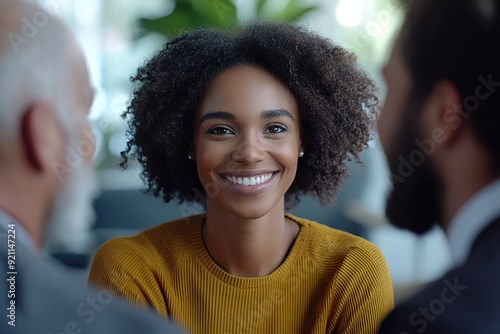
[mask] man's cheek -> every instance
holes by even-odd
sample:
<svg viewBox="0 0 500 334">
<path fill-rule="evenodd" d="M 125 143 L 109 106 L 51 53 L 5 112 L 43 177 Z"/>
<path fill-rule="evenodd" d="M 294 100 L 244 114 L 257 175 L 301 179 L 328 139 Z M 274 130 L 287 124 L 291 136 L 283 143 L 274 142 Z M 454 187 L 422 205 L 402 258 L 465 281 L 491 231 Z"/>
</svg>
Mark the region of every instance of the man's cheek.
<svg viewBox="0 0 500 334">
<path fill-rule="evenodd" d="M 82 157 L 86 162 L 86 163 L 90 165 L 95 155 L 96 151 L 96 138 L 94 133 L 92 129 L 88 123 L 82 127 L 79 141 L 77 145 L 77 151 Z"/>
<path fill-rule="evenodd" d="M 381 145 L 387 155 L 394 150 L 394 145 L 399 134 L 401 126 L 401 115 L 403 111 L 401 105 L 400 101 L 395 101 L 388 96 L 378 119 L 377 124 L 378 133 Z"/>
</svg>

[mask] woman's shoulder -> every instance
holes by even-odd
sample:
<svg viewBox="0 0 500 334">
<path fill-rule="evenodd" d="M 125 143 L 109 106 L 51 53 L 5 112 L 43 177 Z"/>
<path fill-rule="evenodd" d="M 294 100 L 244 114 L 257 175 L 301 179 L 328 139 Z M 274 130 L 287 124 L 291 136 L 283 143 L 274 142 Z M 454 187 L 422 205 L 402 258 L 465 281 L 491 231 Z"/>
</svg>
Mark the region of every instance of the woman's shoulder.
<svg viewBox="0 0 500 334">
<path fill-rule="evenodd" d="M 189 240 L 198 225 L 201 229 L 201 225 L 205 216 L 204 214 L 200 214 L 171 221 L 155 226 L 149 228 L 141 232 L 134 236 L 120 237 L 114 238 L 107 241 L 99 248 L 99 253 L 105 252 L 110 254 L 130 254 L 151 256 L 156 253 L 163 253 L 171 249 L 175 252 L 177 248 L 182 248 L 189 244 Z"/>
<path fill-rule="evenodd" d="M 334 258 L 342 258 L 359 255 L 365 260 L 381 258 L 382 252 L 371 242 L 363 238 L 341 230 L 333 228 L 317 222 L 287 214 L 287 217 L 298 223 L 301 227 L 301 233 L 304 233 L 304 237 L 307 241 L 304 246 L 314 254 L 322 255 L 331 261 Z"/>
<path fill-rule="evenodd" d="M 151 227 L 141 232 L 134 237 L 138 239 L 145 238 L 151 239 L 152 238 L 156 239 L 157 238 L 163 239 L 174 238 L 179 238 L 180 234 L 184 234 L 188 235 L 198 228 L 200 228 L 205 218 L 205 214 L 198 214 L 163 223 L 159 225 Z"/>
</svg>

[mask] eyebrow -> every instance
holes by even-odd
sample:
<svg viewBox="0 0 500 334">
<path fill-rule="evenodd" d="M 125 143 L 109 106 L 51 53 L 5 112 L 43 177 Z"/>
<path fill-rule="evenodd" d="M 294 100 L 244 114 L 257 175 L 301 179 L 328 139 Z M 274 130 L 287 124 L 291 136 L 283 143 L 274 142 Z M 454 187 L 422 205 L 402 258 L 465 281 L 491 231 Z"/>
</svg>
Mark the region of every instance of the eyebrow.
<svg viewBox="0 0 500 334">
<path fill-rule="evenodd" d="M 215 119 L 230 120 L 236 120 L 236 117 L 232 113 L 221 111 L 215 112 L 210 112 L 202 116 L 199 122 L 201 124 L 206 121 Z M 266 119 L 282 117 L 287 117 L 293 120 L 295 119 L 292 114 L 286 110 L 282 109 L 275 109 L 271 110 L 266 110 L 260 114 L 261 119 Z"/>
<path fill-rule="evenodd" d="M 276 118 L 281 117 L 287 117 L 293 120 L 294 120 L 294 118 L 292 114 L 286 110 L 282 109 L 277 109 L 273 110 L 267 110 L 262 113 L 261 116 L 262 119 Z"/>
<path fill-rule="evenodd" d="M 210 112 L 202 116 L 199 122 L 200 124 L 206 121 L 214 119 L 233 120 L 235 120 L 235 116 L 232 114 L 228 112 L 220 111 L 216 111 L 218 112 Z"/>
</svg>

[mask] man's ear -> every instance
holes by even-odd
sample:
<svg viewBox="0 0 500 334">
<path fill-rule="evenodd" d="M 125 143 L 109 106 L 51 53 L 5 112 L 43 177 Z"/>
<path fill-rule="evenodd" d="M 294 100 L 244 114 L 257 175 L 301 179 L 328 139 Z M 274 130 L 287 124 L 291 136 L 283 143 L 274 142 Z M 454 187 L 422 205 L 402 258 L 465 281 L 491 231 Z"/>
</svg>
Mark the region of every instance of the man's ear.
<svg viewBox="0 0 500 334">
<path fill-rule="evenodd" d="M 62 156 L 63 152 L 63 133 L 55 113 L 49 104 L 39 102 L 35 102 L 24 111 L 21 122 L 21 138 L 27 159 L 34 170 L 38 172 L 44 172 L 50 170 L 52 163 L 59 160 Z"/>
<path fill-rule="evenodd" d="M 421 122 L 422 129 L 426 136 L 438 144 L 443 145 L 452 144 L 456 138 L 459 132 L 464 119 L 468 117 L 463 110 L 461 97 L 457 89 L 451 82 L 442 80 L 438 82 L 434 87 L 429 97 L 424 105 Z"/>
</svg>

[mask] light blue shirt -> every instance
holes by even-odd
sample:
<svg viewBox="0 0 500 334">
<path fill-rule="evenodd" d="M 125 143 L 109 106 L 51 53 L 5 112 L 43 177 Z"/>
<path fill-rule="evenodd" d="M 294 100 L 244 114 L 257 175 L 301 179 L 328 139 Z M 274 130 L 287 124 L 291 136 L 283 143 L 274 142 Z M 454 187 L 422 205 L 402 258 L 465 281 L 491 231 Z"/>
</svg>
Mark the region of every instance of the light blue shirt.
<svg viewBox="0 0 500 334">
<path fill-rule="evenodd" d="M 4 239 L 6 244 L 7 237 L 9 228 L 8 225 L 13 224 L 15 225 L 15 244 L 19 244 L 26 248 L 31 249 L 29 250 L 35 251 L 34 242 L 25 229 L 21 224 L 17 222 L 11 217 L 4 212 L 5 211 L 0 210 L 0 243 L 3 243 Z"/>
<path fill-rule="evenodd" d="M 475 240 L 483 229 L 496 218 L 500 216 L 500 179 L 491 183 L 472 196 L 459 210 L 453 219 L 448 230 L 448 236 L 453 264 L 456 267 L 464 263 L 469 255 L 470 251 Z"/>
</svg>

